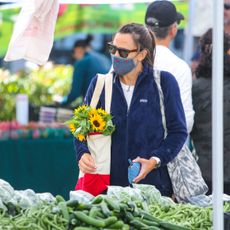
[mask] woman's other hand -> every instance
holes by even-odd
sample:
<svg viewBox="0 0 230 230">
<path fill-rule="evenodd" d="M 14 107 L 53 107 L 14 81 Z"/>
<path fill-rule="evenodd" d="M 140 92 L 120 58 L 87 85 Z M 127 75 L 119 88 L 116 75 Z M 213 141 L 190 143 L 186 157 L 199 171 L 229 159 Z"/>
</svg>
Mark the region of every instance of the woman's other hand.
<svg viewBox="0 0 230 230">
<path fill-rule="evenodd" d="M 96 171 L 96 166 L 94 160 L 90 154 L 88 153 L 84 153 L 81 158 L 79 162 L 79 166 L 80 170 L 84 173 L 95 173 Z"/>
<path fill-rule="evenodd" d="M 134 183 L 138 183 L 139 182 L 147 176 L 147 174 L 151 172 L 155 167 L 157 163 L 155 159 L 150 159 L 148 160 L 143 158 L 137 157 L 137 158 L 133 160 L 133 162 L 137 162 L 141 163 L 141 170 L 139 174 L 133 181 Z"/>
</svg>

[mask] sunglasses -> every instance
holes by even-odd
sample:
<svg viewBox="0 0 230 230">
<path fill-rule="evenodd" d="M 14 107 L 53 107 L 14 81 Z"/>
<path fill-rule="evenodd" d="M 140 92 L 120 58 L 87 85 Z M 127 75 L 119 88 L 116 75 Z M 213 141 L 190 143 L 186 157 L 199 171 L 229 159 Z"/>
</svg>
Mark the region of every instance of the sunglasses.
<svg viewBox="0 0 230 230">
<path fill-rule="evenodd" d="M 120 57 L 125 58 L 127 58 L 129 54 L 129 53 L 136 52 L 139 50 L 137 49 L 130 50 L 122 48 L 118 48 L 118 47 L 110 43 L 107 43 L 107 45 L 109 53 L 113 54 L 114 56 L 117 51 L 118 51 Z"/>
<path fill-rule="evenodd" d="M 226 10 L 230 10 L 230 3 L 225 3 L 224 6 L 225 11 Z"/>
</svg>

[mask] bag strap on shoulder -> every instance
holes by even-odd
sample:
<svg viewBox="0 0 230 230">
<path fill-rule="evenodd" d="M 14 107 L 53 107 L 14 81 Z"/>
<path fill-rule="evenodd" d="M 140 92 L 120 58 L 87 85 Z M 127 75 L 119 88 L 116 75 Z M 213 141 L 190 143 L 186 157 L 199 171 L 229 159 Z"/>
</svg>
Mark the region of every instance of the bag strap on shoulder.
<svg viewBox="0 0 230 230">
<path fill-rule="evenodd" d="M 164 137 L 168 136 L 167 135 L 166 119 L 165 115 L 164 98 L 163 92 L 161 86 L 161 75 L 160 70 L 154 69 L 154 79 L 156 83 L 158 90 L 159 94 L 160 106 L 162 118 L 162 122 L 164 129 Z"/>
<path fill-rule="evenodd" d="M 105 86 L 105 109 L 107 113 L 110 113 L 111 102 L 112 94 L 113 77 L 112 73 L 107 73 L 109 74 L 97 74 L 97 80 L 93 95 L 91 101 L 90 105 L 92 108 L 96 108 L 97 105 L 102 91 L 104 86 Z"/>
<path fill-rule="evenodd" d="M 104 86 L 105 80 L 105 75 L 101 74 L 98 74 L 97 76 L 97 80 L 95 88 L 93 93 L 93 97 L 92 95 L 90 106 L 93 108 L 96 108 L 97 105 L 101 94 L 102 90 Z"/>
</svg>

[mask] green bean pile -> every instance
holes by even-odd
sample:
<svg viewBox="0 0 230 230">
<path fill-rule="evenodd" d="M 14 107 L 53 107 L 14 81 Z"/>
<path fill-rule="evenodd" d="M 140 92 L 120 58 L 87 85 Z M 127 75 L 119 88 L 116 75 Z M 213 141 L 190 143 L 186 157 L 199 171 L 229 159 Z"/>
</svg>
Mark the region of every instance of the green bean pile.
<svg viewBox="0 0 230 230">
<path fill-rule="evenodd" d="M 62 214 L 57 212 L 57 213 L 53 212 L 52 209 L 54 208 L 54 204 L 44 204 L 46 203 L 33 207 L 23 210 L 18 214 L 14 216 L 9 215 L 6 211 L 2 212 L 0 219 L 0 229 L 3 230 L 36 230 L 53 229 L 62 230 L 67 229 L 68 224 L 67 220 L 63 218 Z"/>
<path fill-rule="evenodd" d="M 163 207 L 164 206 L 154 205 L 153 204 L 149 206 L 149 210 L 152 215 L 162 220 L 177 224 L 180 224 L 192 230 L 207 230 L 212 229 L 212 207 L 202 208 L 193 205 L 185 204 L 178 204 L 173 206 L 169 206 Z M 226 202 L 224 206 L 224 211 L 226 212 L 230 212 L 230 203 Z"/>
</svg>

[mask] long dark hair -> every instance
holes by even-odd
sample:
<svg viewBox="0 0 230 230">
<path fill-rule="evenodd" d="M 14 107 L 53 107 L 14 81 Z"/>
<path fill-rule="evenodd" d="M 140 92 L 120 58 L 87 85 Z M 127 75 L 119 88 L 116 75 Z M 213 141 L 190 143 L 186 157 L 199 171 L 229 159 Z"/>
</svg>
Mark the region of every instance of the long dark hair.
<svg viewBox="0 0 230 230">
<path fill-rule="evenodd" d="M 123 26 L 119 29 L 118 33 L 129 34 L 131 34 L 136 45 L 139 47 L 140 51 L 145 49 L 147 52 L 147 54 L 143 62 L 147 63 L 151 66 L 153 66 L 155 54 L 155 40 L 153 32 L 149 29 L 143 25 L 135 23 L 131 23 Z"/>
<path fill-rule="evenodd" d="M 196 70 L 196 77 L 199 78 L 199 77 L 210 78 L 212 77 L 212 33 L 212 29 L 210 29 L 201 37 L 200 42 L 201 51 L 200 62 Z M 224 34 L 224 76 L 226 77 L 230 77 L 230 55 L 227 53 L 230 48 L 230 36 L 225 33 Z"/>
</svg>

